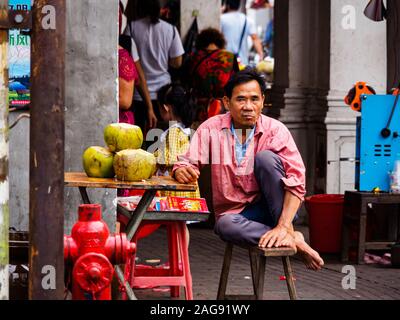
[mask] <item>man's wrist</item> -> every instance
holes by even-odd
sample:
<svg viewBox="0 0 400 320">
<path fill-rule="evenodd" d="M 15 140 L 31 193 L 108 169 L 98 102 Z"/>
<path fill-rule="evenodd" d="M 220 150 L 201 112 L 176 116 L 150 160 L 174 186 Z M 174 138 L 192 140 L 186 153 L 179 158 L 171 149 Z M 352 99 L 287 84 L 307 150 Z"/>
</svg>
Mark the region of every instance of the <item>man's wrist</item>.
<svg viewBox="0 0 400 320">
<path fill-rule="evenodd" d="M 291 223 L 279 222 L 278 221 L 278 226 L 284 228 L 288 230 L 288 231 L 291 230 L 291 225 L 292 227 Z"/>
</svg>

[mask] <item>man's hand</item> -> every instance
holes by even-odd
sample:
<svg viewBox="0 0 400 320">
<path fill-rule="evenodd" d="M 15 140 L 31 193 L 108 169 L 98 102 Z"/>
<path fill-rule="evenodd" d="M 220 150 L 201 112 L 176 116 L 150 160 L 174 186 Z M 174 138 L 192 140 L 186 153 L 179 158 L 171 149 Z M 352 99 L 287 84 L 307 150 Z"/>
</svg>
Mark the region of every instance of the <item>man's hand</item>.
<svg viewBox="0 0 400 320">
<path fill-rule="evenodd" d="M 273 247 L 290 246 L 289 239 L 292 238 L 292 237 L 287 228 L 281 225 L 277 225 L 273 230 L 268 231 L 262 236 L 261 237 L 259 242 L 259 246 L 264 248 L 265 247 L 269 248 Z"/>
<path fill-rule="evenodd" d="M 180 183 L 192 183 L 196 181 L 199 177 L 199 176 L 195 170 L 193 168 L 189 167 L 184 167 L 177 169 L 174 174 L 174 178 Z"/>
</svg>

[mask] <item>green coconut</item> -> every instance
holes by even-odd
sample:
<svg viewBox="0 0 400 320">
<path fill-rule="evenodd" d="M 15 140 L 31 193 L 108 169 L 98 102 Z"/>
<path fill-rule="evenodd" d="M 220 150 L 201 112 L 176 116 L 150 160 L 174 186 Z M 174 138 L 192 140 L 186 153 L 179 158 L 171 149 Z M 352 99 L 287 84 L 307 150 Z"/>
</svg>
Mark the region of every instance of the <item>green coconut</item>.
<svg viewBox="0 0 400 320">
<path fill-rule="evenodd" d="M 127 181 L 137 181 L 151 178 L 154 174 L 156 170 L 156 159 L 154 155 L 141 149 L 126 149 L 116 153 L 114 159 L 114 168 L 116 175 L 117 179 Z"/>
<path fill-rule="evenodd" d="M 82 157 L 83 161 L 83 166 L 86 173 L 89 177 L 107 178 L 111 178 L 115 175 L 113 166 L 114 154 L 107 149 L 103 147 L 97 146 L 91 146 L 85 150 Z"/>
<path fill-rule="evenodd" d="M 111 152 L 117 152 L 126 149 L 136 149 L 140 148 L 143 142 L 143 134 L 141 129 L 137 126 L 125 123 L 112 123 L 104 128 L 104 140 Z"/>
</svg>

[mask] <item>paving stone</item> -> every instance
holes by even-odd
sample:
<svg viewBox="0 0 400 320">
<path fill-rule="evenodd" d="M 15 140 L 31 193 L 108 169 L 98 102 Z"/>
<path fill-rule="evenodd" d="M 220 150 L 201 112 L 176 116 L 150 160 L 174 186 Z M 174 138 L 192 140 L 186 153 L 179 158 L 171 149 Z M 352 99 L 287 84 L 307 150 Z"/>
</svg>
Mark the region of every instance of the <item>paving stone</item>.
<svg viewBox="0 0 400 320">
<path fill-rule="evenodd" d="M 295 257 L 291 259 L 296 280 L 295 282 L 299 299 L 304 300 L 314 299 L 321 300 L 330 299 L 334 300 L 387 299 L 400 299 L 400 269 L 382 267 L 375 265 L 354 265 L 356 272 L 356 289 L 350 289 L 346 290 L 342 288 L 342 278 L 347 275 L 341 272 L 344 264 L 340 262 L 337 256 L 323 256 L 326 263 L 322 271 L 317 272 L 306 269 L 303 263 Z M 195 300 L 212 300 L 216 299 L 225 246 L 225 243 L 218 238 L 211 229 L 190 227 L 190 239 L 189 250 L 191 270 L 193 281 L 193 295 Z M 245 277 L 251 276 L 247 251 L 235 247 L 232 259 L 227 293 L 232 294 L 252 294 L 251 279 Z M 264 300 L 285 300 L 289 299 L 285 281 L 279 279 L 284 273 L 280 258 L 268 258 L 265 275 Z M 148 259 L 160 259 L 160 263 L 168 262 L 166 231 L 163 227 L 146 238 L 138 240 L 138 255 L 142 263 Z M 139 299 L 170 299 L 169 291 L 163 292 L 156 292 L 151 289 L 139 290 L 135 289 L 135 293 Z M 308 229 L 301 226 L 297 228 L 308 238 Z M 180 299 L 184 299 L 183 289 L 181 293 Z"/>
</svg>

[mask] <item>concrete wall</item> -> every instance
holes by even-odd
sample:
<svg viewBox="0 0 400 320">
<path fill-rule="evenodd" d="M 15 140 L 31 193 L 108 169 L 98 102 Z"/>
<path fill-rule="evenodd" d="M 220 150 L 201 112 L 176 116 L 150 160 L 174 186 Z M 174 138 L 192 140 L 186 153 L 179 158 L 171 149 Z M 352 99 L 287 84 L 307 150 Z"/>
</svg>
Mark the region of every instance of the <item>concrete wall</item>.
<svg viewBox="0 0 400 320">
<path fill-rule="evenodd" d="M 221 0 L 181 0 L 181 35 L 182 39 L 184 39 L 193 21 L 192 13 L 194 9 L 199 11 L 198 20 L 198 24 L 199 30 L 209 27 L 213 27 L 220 30 L 220 12 Z"/>
<path fill-rule="evenodd" d="M 14 227 L 18 230 L 28 231 L 29 227 L 29 124 L 30 120 L 27 118 L 22 118 L 14 128 L 10 130 L 10 137 L 9 141 L 10 145 L 9 171 L 10 191 L 10 227 Z M 9 123 L 12 124 L 22 112 L 11 112 L 9 118 Z"/>
<path fill-rule="evenodd" d="M 118 36 L 118 1 L 102 1 L 100 6 L 98 0 L 67 1 L 67 41 L 66 64 L 66 116 L 65 171 L 82 171 L 82 153 L 87 147 L 95 145 L 104 146 L 103 129 L 107 124 L 118 121 L 117 88 L 117 58 Z M 113 231 L 113 227 L 115 219 L 115 209 L 112 202 L 116 195 L 115 191 L 107 189 L 87 190 L 92 203 L 100 203 L 103 208 L 103 216 Z M 77 209 L 82 200 L 77 188 L 65 188 L 65 231 L 69 231 L 76 219 Z"/>
<path fill-rule="evenodd" d="M 103 135 L 103 129 L 107 124 L 118 121 L 117 88 L 117 68 L 118 4 L 114 1 L 103 1 L 101 7 L 97 0 L 67 1 L 66 70 L 65 145 L 65 171 L 82 171 L 82 154 L 85 149 L 92 145 L 104 146 Z M 29 119 L 22 119 L 19 123 L 10 133 L 10 225 L 20 230 L 28 230 L 29 214 Z M 115 223 L 115 209 L 112 202 L 116 195 L 115 191 L 104 189 L 102 190 L 88 190 L 89 196 L 92 202 L 102 204 L 103 210 L 103 216 L 113 231 Z M 82 201 L 77 188 L 65 188 L 65 232 L 69 233 L 72 226 L 76 220 L 78 206 Z M 10 113 L 11 124 L 20 113 Z"/>
</svg>

